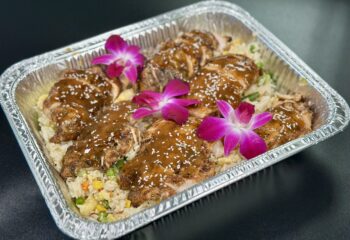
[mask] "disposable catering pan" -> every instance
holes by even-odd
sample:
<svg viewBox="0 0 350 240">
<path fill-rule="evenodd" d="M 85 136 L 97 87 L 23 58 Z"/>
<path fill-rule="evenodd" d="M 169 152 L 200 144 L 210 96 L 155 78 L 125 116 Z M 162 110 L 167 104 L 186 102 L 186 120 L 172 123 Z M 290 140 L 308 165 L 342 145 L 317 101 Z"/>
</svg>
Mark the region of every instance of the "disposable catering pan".
<svg viewBox="0 0 350 240">
<path fill-rule="evenodd" d="M 234 4 L 218 1 L 208 1 L 187 6 L 138 23 L 117 29 L 83 41 L 22 61 L 12 66 L 3 73 L 0 80 L 0 99 L 2 107 L 5 113 L 50 211 L 58 227 L 65 233 L 73 238 L 90 239 L 108 239 L 120 237 L 134 230 L 213 192 L 284 159 L 343 130 L 349 120 L 349 107 L 342 97 L 323 80 L 278 39 L 244 10 Z M 118 34 L 132 43 L 140 46 L 144 49 L 150 49 L 166 39 L 173 38 L 180 32 L 194 29 L 206 30 L 211 32 L 236 36 L 247 42 L 258 41 L 263 47 L 261 54 L 266 67 L 274 72 L 279 76 L 277 86 L 280 92 L 287 93 L 301 93 L 309 103 L 314 113 L 313 131 L 306 135 L 267 152 L 253 159 L 241 163 L 207 180 L 197 184 L 141 212 L 137 213 L 126 219 L 111 223 L 101 223 L 86 219 L 80 216 L 68 194 L 66 186 L 64 182 L 48 161 L 48 156 L 39 133 L 36 111 L 33 107 L 40 96 L 48 92 L 50 87 L 61 71 L 68 68 L 86 68 L 90 66 L 92 58 L 104 52 L 104 42 L 112 34 Z"/>
</svg>

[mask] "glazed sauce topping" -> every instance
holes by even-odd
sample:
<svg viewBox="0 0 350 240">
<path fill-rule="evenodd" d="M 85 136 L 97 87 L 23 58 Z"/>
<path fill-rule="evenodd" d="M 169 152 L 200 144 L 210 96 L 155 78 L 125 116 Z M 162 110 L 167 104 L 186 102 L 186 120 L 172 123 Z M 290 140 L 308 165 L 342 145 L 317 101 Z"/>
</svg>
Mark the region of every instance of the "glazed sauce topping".
<svg viewBox="0 0 350 240">
<path fill-rule="evenodd" d="M 104 168 L 109 166 L 119 159 L 131 149 L 135 143 L 132 130 L 129 126 L 131 114 L 135 109 L 131 102 L 125 101 L 114 104 L 100 112 L 96 117 L 94 122 L 90 122 L 87 127 L 85 127 L 74 144 L 68 150 L 63 160 L 63 168 L 61 173 L 63 177 L 74 176 L 81 167 L 89 167 Z"/>
<path fill-rule="evenodd" d="M 210 60 L 196 76 L 190 81 L 191 90 L 189 94 L 189 98 L 195 98 L 201 101 L 203 106 L 210 108 L 216 108 L 216 100 L 224 100 L 229 102 L 233 107 L 237 107 L 241 100 L 241 97 L 243 93 L 254 81 L 258 76 L 259 72 L 258 69 L 252 60 L 242 55 L 226 55 L 228 56 L 217 57 Z"/>
<path fill-rule="evenodd" d="M 217 42 L 214 36 L 209 33 L 202 32 L 196 31 L 191 31 L 193 32 L 186 33 L 180 36 L 178 39 L 169 41 L 164 44 L 159 53 L 155 54 L 151 61 L 152 66 L 164 69 L 168 68 L 179 71 L 184 80 L 193 75 L 198 69 L 203 59 L 201 59 L 207 55 L 209 55 L 205 58 L 212 56 L 212 50 L 216 48 Z"/>
<path fill-rule="evenodd" d="M 173 48 L 182 44 L 190 45 L 193 44 L 197 44 L 201 46 L 204 46 L 211 49 L 215 49 L 218 47 L 218 43 L 214 35 L 208 32 L 198 31 L 199 30 L 195 30 L 188 32 L 184 33 L 180 36 L 174 40 L 166 41 L 160 49 L 161 51 L 164 50 L 168 49 Z"/>
<path fill-rule="evenodd" d="M 150 130 L 151 139 L 149 141 L 133 160 L 127 162 L 123 168 L 120 177 L 120 184 L 122 189 L 136 189 L 140 190 L 150 188 L 160 188 L 165 187 L 169 184 L 177 185 L 182 183 L 187 179 L 194 179 L 199 180 L 212 173 L 212 166 L 209 160 L 209 152 L 206 143 L 197 137 L 196 133 L 196 129 L 200 121 L 192 118 L 185 124 L 180 126 L 171 121 L 161 120 L 155 123 Z"/>
<path fill-rule="evenodd" d="M 111 84 L 104 78 L 97 74 L 86 71 L 80 70 L 74 70 L 64 74 L 64 78 L 56 83 L 53 87 L 48 98 L 44 104 L 48 107 L 56 103 L 60 103 L 63 107 L 71 107 L 81 109 L 85 109 L 88 113 L 89 117 L 93 117 L 96 112 L 104 105 L 110 103 L 112 98 L 111 95 Z"/>
<path fill-rule="evenodd" d="M 262 127 L 256 130 L 259 135 L 263 137 L 269 148 L 270 149 L 276 147 L 292 140 L 303 134 L 304 134 L 311 130 L 306 127 L 304 117 L 302 112 L 295 108 L 294 104 L 290 103 L 285 103 L 273 108 L 269 110 L 273 115 L 273 119 L 268 123 Z M 301 104 L 300 102 L 295 104 Z"/>
<path fill-rule="evenodd" d="M 104 78 L 99 75 L 92 72 L 80 70 L 71 70 L 73 71 L 66 72 L 61 80 L 54 84 L 47 98 L 44 103 L 44 109 L 50 111 L 50 116 L 51 118 L 59 129 L 57 134 L 60 135 L 53 138 L 53 142 L 57 142 L 71 140 L 75 139 L 82 128 L 92 121 L 96 114 L 103 106 L 111 103 L 112 99 L 112 85 Z"/>
<path fill-rule="evenodd" d="M 255 64 L 253 60 L 243 55 L 237 54 L 232 54 L 230 55 L 226 55 L 213 58 L 206 64 L 205 69 L 212 70 L 218 70 L 222 74 L 226 73 L 240 80 L 244 80 L 251 84 L 255 80 L 259 73 L 259 69 Z"/>
</svg>

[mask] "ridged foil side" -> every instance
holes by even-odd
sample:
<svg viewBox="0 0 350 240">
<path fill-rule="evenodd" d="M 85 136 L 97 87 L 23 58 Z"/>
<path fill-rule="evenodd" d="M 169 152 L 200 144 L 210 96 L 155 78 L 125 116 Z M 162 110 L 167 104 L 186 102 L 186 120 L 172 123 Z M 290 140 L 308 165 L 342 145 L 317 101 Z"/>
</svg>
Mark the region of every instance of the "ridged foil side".
<svg viewBox="0 0 350 240">
<path fill-rule="evenodd" d="M 349 107 L 344 99 L 282 43 L 246 12 L 234 4 L 223 2 L 208 1 L 195 4 L 128 26 L 83 41 L 18 63 L 9 68 L 1 77 L 0 88 L 0 98 L 1 104 L 19 143 L 53 217 L 61 230 L 71 237 L 85 239 L 115 238 L 123 235 L 185 205 L 271 165 L 341 131 L 348 124 L 350 112 Z M 218 175 L 194 186 L 142 212 L 136 214 L 127 219 L 107 224 L 90 221 L 79 216 L 68 194 L 67 188 L 63 181 L 50 165 L 47 152 L 39 135 L 36 112 L 33 107 L 39 96 L 48 92 L 54 81 L 62 70 L 69 68 L 89 68 L 92 58 L 104 52 L 103 45 L 106 38 L 111 34 L 120 34 L 131 42 L 140 46 L 145 49 L 151 49 L 164 40 L 175 37 L 180 31 L 186 31 L 193 29 L 201 29 L 220 34 L 226 34 L 238 36 L 247 42 L 258 41 L 263 45 L 262 54 L 266 67 L 279 76 L 277 85 L 280 91 L 286 93 L 300 93 L 306 98 L 315 114 L 312 133 L 281 146 L 262 155 L 233 167 Z"/>
</svg>

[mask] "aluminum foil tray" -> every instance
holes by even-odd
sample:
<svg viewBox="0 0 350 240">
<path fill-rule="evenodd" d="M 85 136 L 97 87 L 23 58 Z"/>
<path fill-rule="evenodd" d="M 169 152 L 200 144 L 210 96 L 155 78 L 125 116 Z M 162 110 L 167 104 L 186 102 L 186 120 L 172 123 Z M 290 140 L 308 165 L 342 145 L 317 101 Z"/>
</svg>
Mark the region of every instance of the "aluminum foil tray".
<svg viewBox="0 0 350 240">
<path fill-rule="evenodd" d="M 17 63 L 4 72 L 0 80 L 0 98 L 1 104 L 11 126 L 50 211 L 58 227 L 65 233 L 73 238 L 90 239 L 108 239 L 120 237 L 134 230 L 213 192 L 284 159 L 343 130 L 348 123 L 350 114 L 349 107 L 342 97 L 323 80 L 279 40 L 245 11 L 234 4 L 218 1 L 208 1 L 187 6 L 138 23 L 117 29 L 83 41 Z M 239 164 L 164 201 L 129 218 L 112 223 L 99 223 L 84 218 L 80 216 L 68 194 L 67 189 L 63 181 L 51 165 L 39 133 L 36 112 L 34 106 L 39 96 L 48 92 L 58 75 L 63 69 L 72 68 L 84 68 L 89 67 L 92 58 L 104 52 L 103 46 L 106 39 L 112 34 L 120 34 L 129 41 L 140 46 L 144 49 L 150 49 L 162 41 L 174 37 L 181 31 L 186 31 L 193 29 L 201 29 L 220 34 L 228 34 L 237 36 L 247 42 L 258 41 L 263 46 L 262 55 L 266 67 L 274 72 L 279 76 L 277 86 L 281 92 L 290 93 L 297 92 L 302 94 L 309 102 L 314 112 L 313 132 L 270 151 L 251 160 Z"/>
</svg>

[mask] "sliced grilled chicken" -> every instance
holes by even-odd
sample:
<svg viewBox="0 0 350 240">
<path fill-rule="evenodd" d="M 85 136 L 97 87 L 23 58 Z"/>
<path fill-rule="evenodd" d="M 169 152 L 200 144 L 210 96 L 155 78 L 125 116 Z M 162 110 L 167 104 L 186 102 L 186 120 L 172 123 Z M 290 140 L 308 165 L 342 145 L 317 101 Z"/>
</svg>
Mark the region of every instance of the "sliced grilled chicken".
<svg viewBox="0 0 350 240">
<path fill-rule="evenodd" d="M 169 40 L 162 45 L 159 50 L 146 64 L 141 76 L 140 87 L 141 90 L 149 90 L 160 91 L 170 78 L 179 78 L 185 81 L 187 81 L 198 71 L 199 67 L 204 65 L 208 59 L 213 56 L 213 52 L 218 46 L 218 42 L 213 34 L 206 32 L 193 30 L 193 31 L 184 33 L 174 40 Z"/>
<path fill-rule="evenodd" d="M 309 107 L 304 103 L 300 97 L 296 96 L 292 97 L 279 95 L 280 97 L 279 101 L 270 109 L 267 110 L 273 114 L 273 119 L 268 123 L 255 131 L 264 139 L 267 144 L 269 149 L 272 149 L 297 138 L 308 133 L 312 130 L 312 120 L 313 114 Z"/>
<path fill-rule="evenodd" d="M 191 110 L 192 114 L 198 117 L 203 117 L 215 111 L 216 107 L 216 100 L 224 100 L 230 103 L 233 107 L 237 107 L 240 102 L 243 92 L 259 77 L 259 69 L 251 59 L 243 55 L 236 54 L 234 55 L 228 55 L 212 58 L 207 63 L 190 82 L 190 91 L 188 98 L 197 99 L 201 101 L 201 104 Z"/>
<path fill-rule="evenodd" d="M 54 143 L 58 143 L 76 139 L 83 128 L 89 123 L 90 123 L 97 113 L 103 106 L 110 105 L 120 92 L 120 87 L 117 82 L 114 82 L 105 77 L 100 68 L 95 67 L 85 70 L 70 70 L 65 72 L 60 80 L 54 84 L 50 91 L 49 95 L 43 105 L 43 112 L 56 124 L 56 134 L 49 140 Z"/>
<path fill-rule="evenodd" d="M 132 103 L 128 101 L 124 101 L 112 105 L 101 111 L 96 117 L 94 122 L 90 122 L 83 130 L 73 145 L 69 147 L 63 159 L 63 166 L 61 172 L 61 176 L 65 178 L 76 176 L 77 172 L 82 168 L 88 168 L 92 167 L 98 169 L 106 169 L 119 159 L 125 156 L 134 155 L 137 150 L 141 140 L 141 135 L 140 131 L 131 118 L 131 114 L 134 109 Z"/>
<path fill-rule="evenodd" d="M 132 205 L 136 207 L 146 201 L 151 200 L 158 201 L 175 194 L 179 189 L 204 179 L 214 174 L 214 169 L 213 164 L 209 161 L 211 153 L 209 145 L 204 141 L 198 138 L 196 134 L 196 130 L 200 121 L 194 118 L 190 118 L 186 124 L 180 126 L 171 121 L 161 120 L 155 122 L 147 132 L 149 140 L 141 149 L 138 154 L 134 159 L 127 162 L 122 169 L 120 176 L 120 185 L 123 190 L 130 190 L 128 198 L 132 203 Z"/>
</svg>

